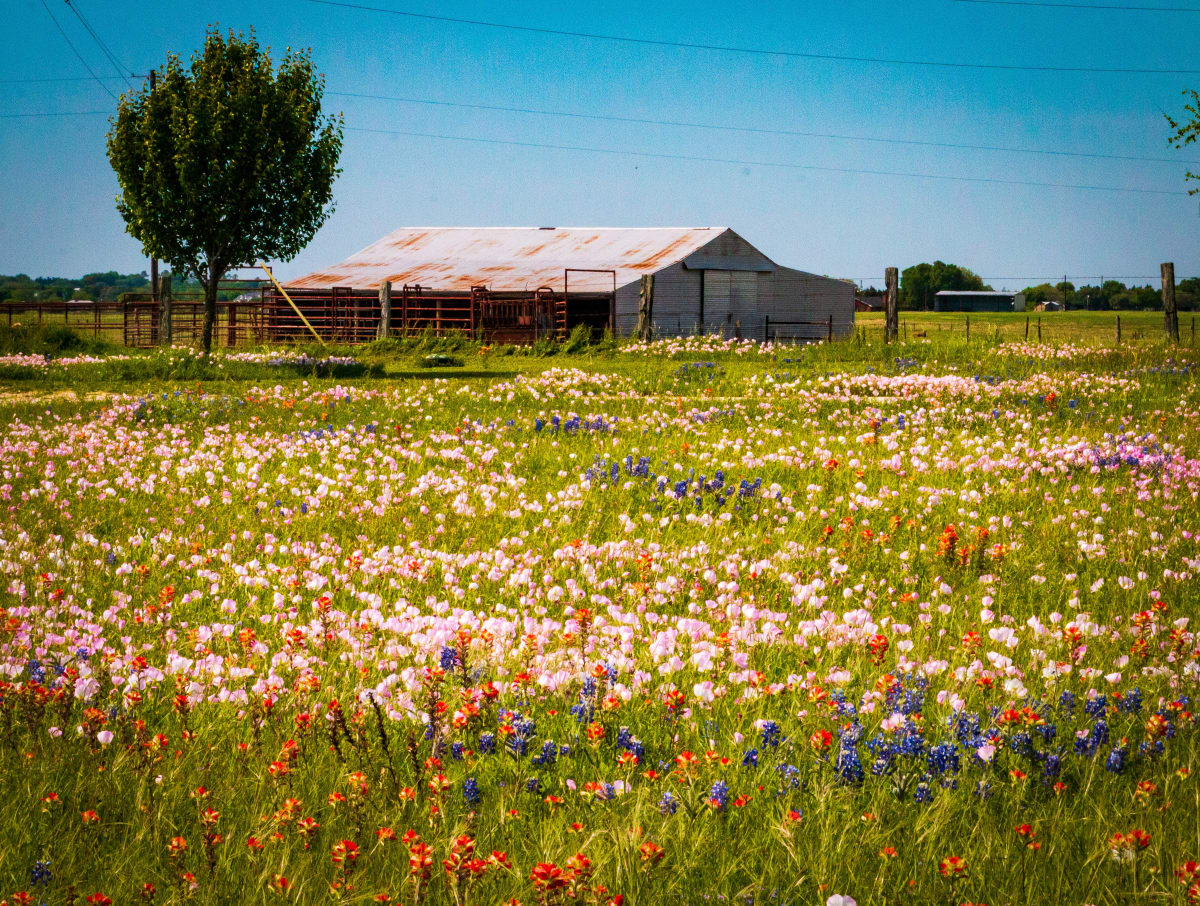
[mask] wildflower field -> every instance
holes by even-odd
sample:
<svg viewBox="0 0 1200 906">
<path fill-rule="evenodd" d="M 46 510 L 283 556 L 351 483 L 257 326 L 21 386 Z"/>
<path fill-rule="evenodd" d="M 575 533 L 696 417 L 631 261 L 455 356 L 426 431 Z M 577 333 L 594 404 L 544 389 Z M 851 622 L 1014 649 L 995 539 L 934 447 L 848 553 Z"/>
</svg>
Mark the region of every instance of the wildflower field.
<svg viewBox="0 0 1200 906">
<path fill-rule="evenodd" d="M 669 339 L 564 359 L 475 356 L 468 373 L 339 377 L 355 360 L 243 355 L 219 381 L 142 379 L 119 363 L 0 361 L 21 373 L 5 390 L 0 457 L 0 898 L 6 904 L 182 903 L 673 904 L 1180 904 L 1200 901 L 1200 746 L 1197 739 L 1200 399 L 1189 351 L 993 341 L 796 347 Z"/>
</svg>

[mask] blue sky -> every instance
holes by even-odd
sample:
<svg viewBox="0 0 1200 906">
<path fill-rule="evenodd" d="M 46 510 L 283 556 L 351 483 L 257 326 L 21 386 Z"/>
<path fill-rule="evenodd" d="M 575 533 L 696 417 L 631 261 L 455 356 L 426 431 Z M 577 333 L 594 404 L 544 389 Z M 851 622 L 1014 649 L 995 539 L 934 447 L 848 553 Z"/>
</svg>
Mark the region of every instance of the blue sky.
<svg viewBox="0 0 1200 906">
<path fill-rule="evenodd" d="M 1200 146 L 1183 153 L 1169 149 L 1163 112 L 1181 112 L 1183 87 L 1200 85 L 1200 75 L 1015 72 L 835 62 L 619 43 L 408 18 L 292 0 L 145 3 L 128 0 L 78 0 L 78 7 L 124 65 L 143 73 L 173 51 L 188 57 L 211 22 L 241 30 L 253 26 L 265 45 L 310 47 L 330 90 L 453 102 L 847 135 L 1177 159 L 1166 163 L 941 148 L 627 123 L 329 96 L 350 127 L 749 161 L 1185 192 L 1184 160 L 1200 161 Z M 1102 276 L 1153 280 L 1161 261 L 1174 260 L 1179 276 L 1200 273 L 1200 198 L 942 180 L 606 154 L 347 131 L 335 215 L 301 256 L 277 270 L 286 277 L 334 262 L 401 225 L 730 225 L 781 264 L 881 284 L 883 268 L 938 258 L 971 267 L 999 287 L 1020 288 L 1032 277 L 1070 275 L 1078 283 Z M 366 0 L 367 5 L 565 30 L 853 56 L 1056 66 L 1200 69 L 1195 52 L 1200 14 L 1054 9 L 933 0 L 900 3 L 854 0 L 729 5 L 696 0 L 655 4 Z M 105 115 L 0 119 L 0 273 L 73 276 L 96 270 L 142 271 L 147 265 L 113 207 L 118 188 L 104 154 Z M 87 76 L 39 0 L 10 0 L 0 80 Z M 110 110 L 114 102 L 94 81 L 0 83 L 0 114 Z M 105 77 L 114 70 L 62 0 L 45 1 L 92 68 Z"/>
</svg>

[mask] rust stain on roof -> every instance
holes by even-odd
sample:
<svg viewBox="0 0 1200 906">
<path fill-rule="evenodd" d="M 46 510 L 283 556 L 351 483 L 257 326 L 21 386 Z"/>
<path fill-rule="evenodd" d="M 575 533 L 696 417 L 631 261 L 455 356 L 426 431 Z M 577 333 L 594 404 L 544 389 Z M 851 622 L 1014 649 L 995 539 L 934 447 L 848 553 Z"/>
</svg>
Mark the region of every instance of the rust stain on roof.
<svg viewBox="0 0 1200 906">
<path fill-rule="evenodd" d="M 642 274 L 660 270 L 692 254 L 725 232 L 725 228 L 403 228 L 386 236 L 342 262 L 289 282 L 286 286 L 297 289 L 348 286 L 359 289 L 374 288 L 386 279 L 395 285 L 418 285 L 436 290 L 467 290 L 474 286 L 486 286 L 494 290 L 532 290 L 541 286 L 563 287 L 565 269 L 614 270 L 618 287 L 636 281 Z M 571 273 L 570 287 L 579 290 L 607 290 L 612 288 L 612 277 L 605 273 Z"/>
</svg>

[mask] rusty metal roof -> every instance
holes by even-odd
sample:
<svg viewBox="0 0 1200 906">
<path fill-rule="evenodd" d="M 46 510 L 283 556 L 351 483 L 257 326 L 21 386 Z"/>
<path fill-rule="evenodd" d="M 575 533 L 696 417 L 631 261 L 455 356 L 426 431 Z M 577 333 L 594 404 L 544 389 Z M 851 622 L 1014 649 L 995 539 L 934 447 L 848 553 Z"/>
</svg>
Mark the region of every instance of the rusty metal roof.
<svg viewBox="0 0 1200 906">
<path fill-rule="evenodd" d="M 476 285 L 497 291 L 534 290 L 545 285 L 562 290 L 565 268 L 615 270 L 618 287 L 682 260 L 726 232 L 726 228 L 535 228 L 412 227 L 398 229 L 340 263 L 289 282 L 291 288 L 318 289 L 334 287 L 372 288 L 387 280 L 395 286 L 418 285 L 436 290 L 467 290 Z M 611 291 L 613 278 L 607 274 L 570 273 L 569 289 Z"/>
</svg>

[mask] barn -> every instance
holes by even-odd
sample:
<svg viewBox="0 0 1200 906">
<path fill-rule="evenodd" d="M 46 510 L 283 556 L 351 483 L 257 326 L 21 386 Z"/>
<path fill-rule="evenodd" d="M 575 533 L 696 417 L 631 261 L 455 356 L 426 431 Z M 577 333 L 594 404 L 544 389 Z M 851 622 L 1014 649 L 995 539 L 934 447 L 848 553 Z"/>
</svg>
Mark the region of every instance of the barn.
<svg viewBox="0 0 1200 906">
<path fill-rule="evenodd" d="M 323 338 L 355 342 L 374 339 L 380 330 L 381 286 L 389 285 L 389 334 L 468 332 L 504 342 L 524 342 L 546 335 L 562 337 L 581 324 L 627 336 L 635 331 L 645 276 L 651 277 L 651 318 L 655 335 L 715 334 L 726 337 L 815 339 L 848 334 L 853 329 L 855 285 L 777 264 L 732 230 L 724 227 L 684 228 L 400 228 L 341 262 L 286 283 L 287 294 Z M 267 300 L 265 326 L 274 338 L 283 338 L 304 329 L 285 299 L 276 294 Z"/>
<path fill-rule="evenodd" d="M 943 290 L 935 294 L 935 312 L 1020 312 L 1025 310 L 1025 295 L 1021 293 L 970 290 L 966 291 L 951 291 Z"/>
</svg>

